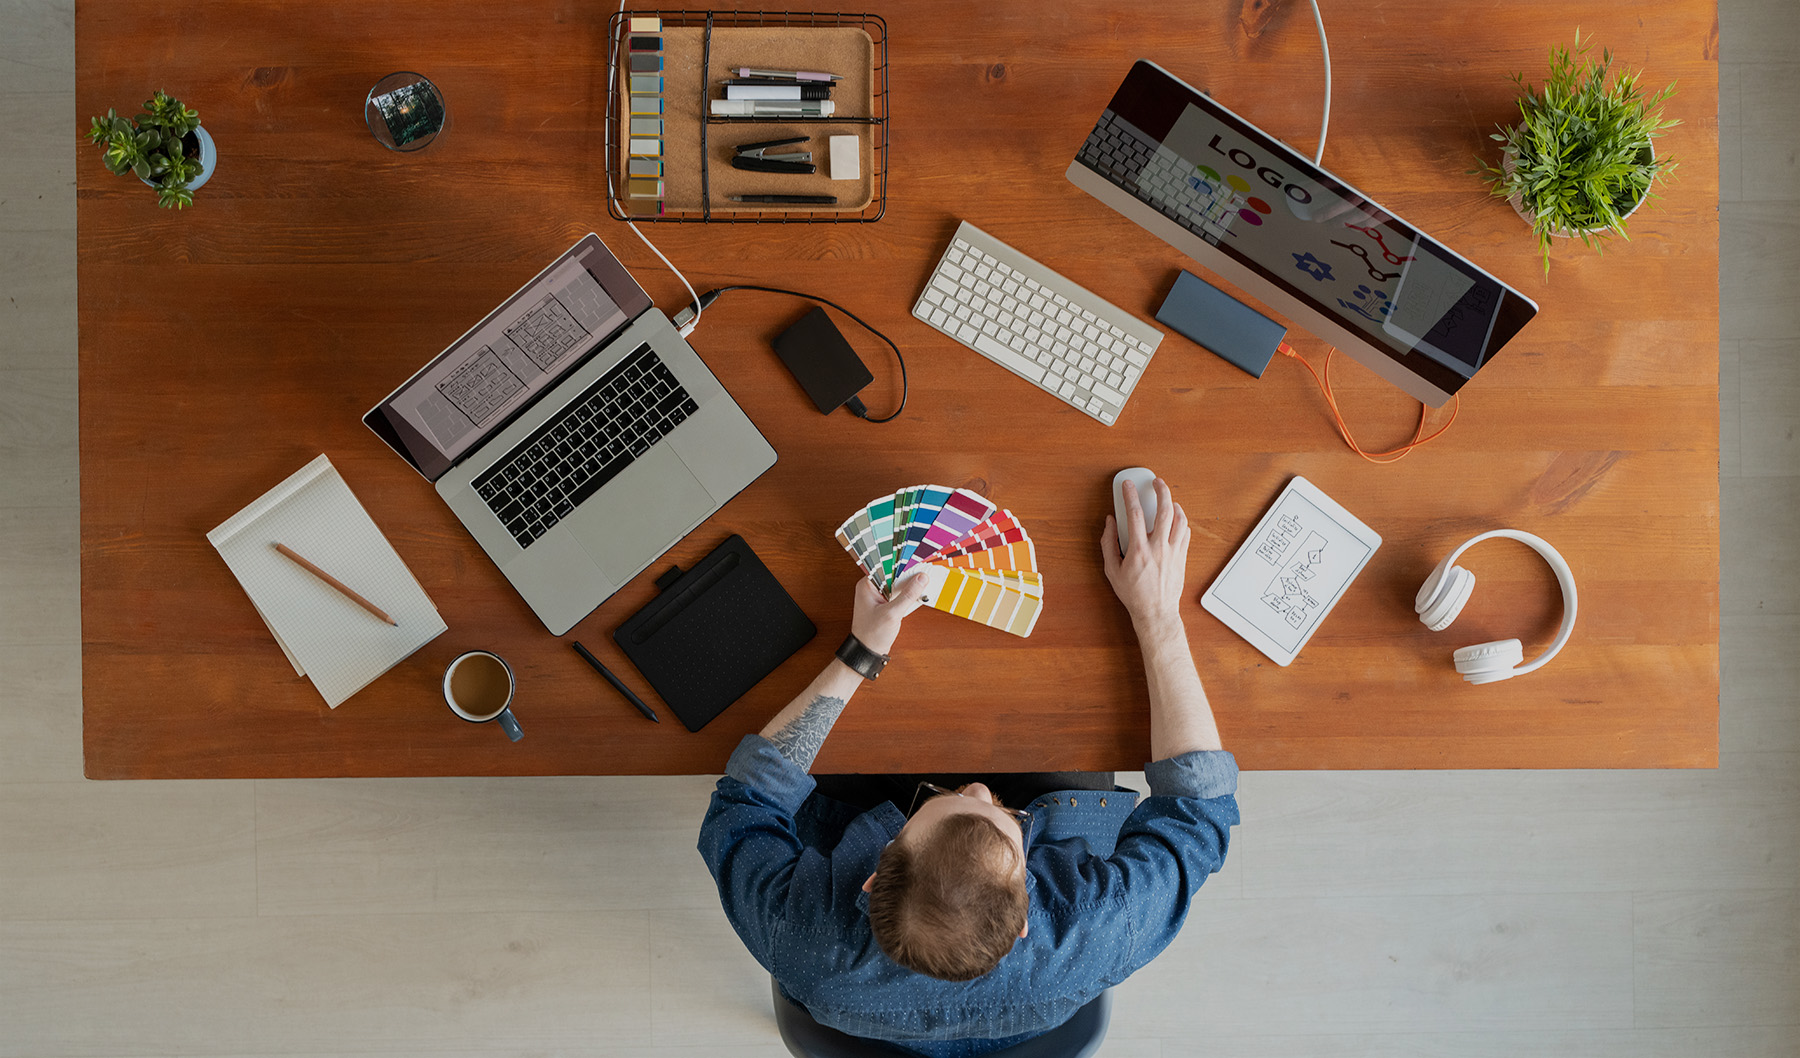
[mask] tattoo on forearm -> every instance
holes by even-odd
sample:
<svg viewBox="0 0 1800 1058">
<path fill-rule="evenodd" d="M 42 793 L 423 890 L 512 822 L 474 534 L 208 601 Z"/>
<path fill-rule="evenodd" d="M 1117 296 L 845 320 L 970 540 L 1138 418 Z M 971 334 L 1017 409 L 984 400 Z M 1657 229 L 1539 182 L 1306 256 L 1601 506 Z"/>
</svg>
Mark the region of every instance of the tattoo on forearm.
<svg viewBox="0 0 1800 1058">
<path fill-rule="evenodd" d="M 813 698 L 799 715 L 770 736 L 770 740 L 782 755 L 803 769 L 809 769 L 830 730 L 846 706 L 846 699 L 821 695 Z"/>
</svg>

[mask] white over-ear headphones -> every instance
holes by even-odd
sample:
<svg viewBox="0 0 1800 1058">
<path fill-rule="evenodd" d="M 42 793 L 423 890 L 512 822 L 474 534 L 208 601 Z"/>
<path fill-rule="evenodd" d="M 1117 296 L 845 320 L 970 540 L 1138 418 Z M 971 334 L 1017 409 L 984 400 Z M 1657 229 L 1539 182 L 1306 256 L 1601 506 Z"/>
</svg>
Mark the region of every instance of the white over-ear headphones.
<svg viewBox="0 0 1800 1058">
<path fill-rule="evenodd" d="M 1563 616 L 1559 632 L 1548 649 L 1528 664 L 1523 664 L 1522 645 L 1516 638 L 1473 645 L 1456 650 L 1453 657 L 1456 669 L 1471 685 L 1496 682 L 1539 669 L 1554 657 L 1570 638 L 1577 616 L 1577 590 L 1570 566 L 1549 543 L 1530 533 L 1505 528 L 1482 533 L 1460 544 L 1434 569 L 1416 595 L 1415 609 L 1423 623 L 1434 632 L 1447 628 L 1460 613 L 1473 591 L 1475 576 L 1454 563 L 1469 547 L 1497 536 L 1522 542 L 1541 555 L 1554 571 L 1563 595 Z"/>
</svg>

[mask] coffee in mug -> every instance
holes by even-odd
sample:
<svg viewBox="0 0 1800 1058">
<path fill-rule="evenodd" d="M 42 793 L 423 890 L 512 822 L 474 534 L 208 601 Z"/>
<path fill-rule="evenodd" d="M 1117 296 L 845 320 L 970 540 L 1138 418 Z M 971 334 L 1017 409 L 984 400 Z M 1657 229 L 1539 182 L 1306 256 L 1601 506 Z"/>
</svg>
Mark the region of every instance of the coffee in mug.
<svg viewBox="0 0 1800 1058">
<path fill-rule="evenodd" d="M 516 682 L 509 666 L 498 656 L 489 652 L 477 650 L 467 652 L 454 659 L 447 668 L 443 680 L 443 693 L 447 704 L 460 718 L 477 723 L 498 720 L 512 741 L 519 741 L 523 732 L 509 707 L 516 689 Z"/>
</svg>

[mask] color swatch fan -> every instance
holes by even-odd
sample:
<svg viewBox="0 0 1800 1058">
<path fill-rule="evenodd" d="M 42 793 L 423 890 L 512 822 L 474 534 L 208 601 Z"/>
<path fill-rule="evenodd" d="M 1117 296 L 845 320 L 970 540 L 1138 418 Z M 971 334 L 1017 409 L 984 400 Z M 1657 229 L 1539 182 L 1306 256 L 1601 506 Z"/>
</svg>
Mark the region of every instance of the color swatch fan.
<svg viewBox="0 0 1800 1058">
<path fill-rule="evenodd" d="M 896 582 L 919 566 L 939 567 L 947 571 L 927 601 L 932 607 L 1023 637 L 1030 634 L 1042 609 L 1042 583 L 1032 542 L 1011 512 L 968 490 L 936 485 L 911 486 L 870 502 L 838 528 L 836 538 L 883 593 L 890 593 Z"/>
</svg>

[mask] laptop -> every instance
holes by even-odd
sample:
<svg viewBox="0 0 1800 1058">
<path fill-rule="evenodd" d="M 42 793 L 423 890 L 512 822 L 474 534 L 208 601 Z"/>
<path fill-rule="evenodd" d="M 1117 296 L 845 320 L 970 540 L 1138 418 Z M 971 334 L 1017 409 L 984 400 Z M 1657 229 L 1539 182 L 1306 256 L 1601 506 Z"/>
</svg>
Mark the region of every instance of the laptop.
<svg viewBox="0 0 1800 1058">
<path fill-rule="evenodd" d="M 776 463 L 776 452 L 671 323 L 595 234 L 589 233 L 365 415 L 363 422 L 429 481 L 550 631 L 560 636 Z"/>
</svg>

